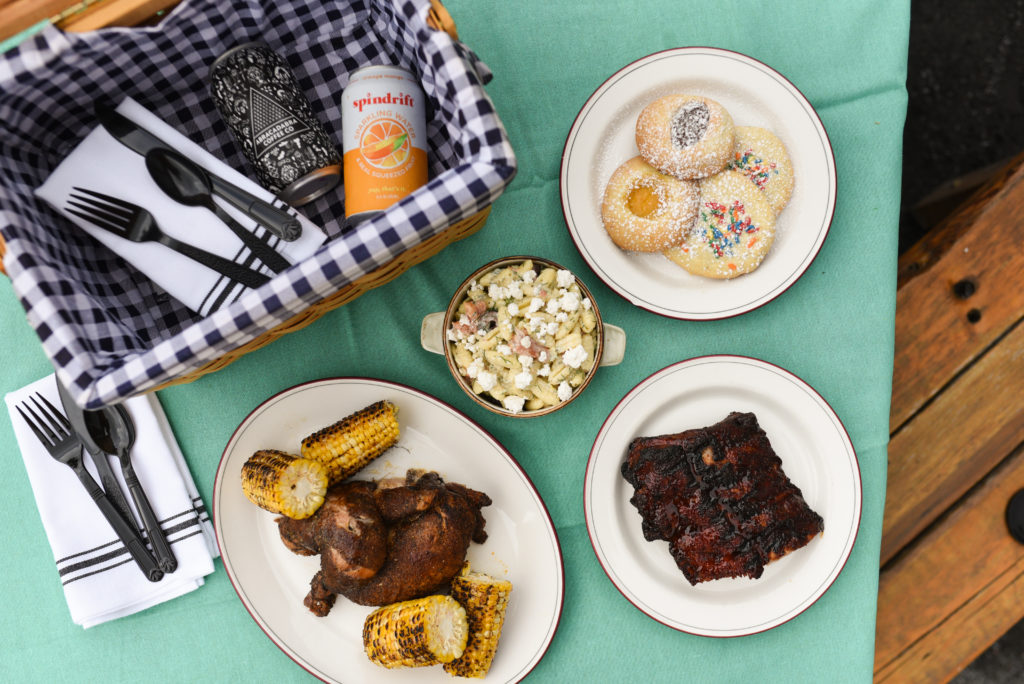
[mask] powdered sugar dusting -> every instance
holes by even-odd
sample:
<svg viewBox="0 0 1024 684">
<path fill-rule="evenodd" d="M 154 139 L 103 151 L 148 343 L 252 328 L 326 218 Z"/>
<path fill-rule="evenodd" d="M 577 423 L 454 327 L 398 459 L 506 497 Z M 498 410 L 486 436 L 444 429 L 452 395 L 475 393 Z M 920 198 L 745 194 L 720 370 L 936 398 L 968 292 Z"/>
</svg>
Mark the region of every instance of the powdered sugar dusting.
<svg viewBox="0 0 1024 684">
<path fill-rule="evenodd" d="M 644 108 L 637 119 L 635 137 L 637 148 L 646 162 L 664 173 L 683 179 L 698 179 L 720 172 L 732 157 L 734 145 L 734 125 L 731 117 L 722 105 L 711 99 L 695 95 L 677 94 L 659 98 Z"/>
</svg>

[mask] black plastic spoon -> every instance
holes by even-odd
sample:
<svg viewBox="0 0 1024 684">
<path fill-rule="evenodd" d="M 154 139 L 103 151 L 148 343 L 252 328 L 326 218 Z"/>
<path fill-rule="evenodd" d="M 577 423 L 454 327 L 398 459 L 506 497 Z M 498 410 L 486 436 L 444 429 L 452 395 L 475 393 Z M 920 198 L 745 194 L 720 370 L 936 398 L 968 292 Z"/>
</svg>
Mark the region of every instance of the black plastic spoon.
<svg viewBox="0 0 1024 684">
<path fill-rule="evenodd" d="M 142 520 L 143 525 L 159 566 L 166 573 L 173 573 L 177 568 L 178 564 L 165 534 L 133 467 L 130 453 L 135 440 L 135 429 L 133 421 L 125 408 L 119 404 L 96 410 L 88 410 L 84 412 L 85 424 L 91 438 L 101 449 L 118 456 L 125 482 Z"/>
<path fill-rule="evenodd" d="M 154 180 L 164 193 L 179 203 L 189 206 L 201 206 L 210 210 L 269 268 L 276 273 L 280 273 L 291 265 L 285 258 L 271 247 L 269 243 L 254 234 L 239 223 L 213 200 L 212 183 L 209 174 L 199 165 L 175 151 L 165 148 L 155 148 L 147 153 L 145 157 L 147 168 Z"/>
</svg>

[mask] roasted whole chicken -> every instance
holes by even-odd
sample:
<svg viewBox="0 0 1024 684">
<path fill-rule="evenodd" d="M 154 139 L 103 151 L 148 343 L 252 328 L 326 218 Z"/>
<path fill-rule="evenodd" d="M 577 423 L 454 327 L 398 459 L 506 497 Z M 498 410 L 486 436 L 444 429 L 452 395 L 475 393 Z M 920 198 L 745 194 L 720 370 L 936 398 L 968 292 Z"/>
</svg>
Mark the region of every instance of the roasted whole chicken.
<svg viewBox="0 0 1024 684">
<path fill-rule="evenodd" d="M 328 615 L 338 593 L 358 604 L 378 606 L 424 596 L 444 589 L 462 567 L 470 542 L 482 543 L 486 540 L 485 521 L 480 509 L 492 502 L 487 495 L 456 483 L 447 483 L 435 472 L 409 470 L 404 478 L 375 481 L 347 480 L 328 488 L 322 507 L 313 516 L 300 520 L 283 517 L 277 519 L 282 540 L 288 549 L 299 555 L 320 555 L 321 567 L 312 579 L 304 603 L 316 616 Z"/>
</svg>

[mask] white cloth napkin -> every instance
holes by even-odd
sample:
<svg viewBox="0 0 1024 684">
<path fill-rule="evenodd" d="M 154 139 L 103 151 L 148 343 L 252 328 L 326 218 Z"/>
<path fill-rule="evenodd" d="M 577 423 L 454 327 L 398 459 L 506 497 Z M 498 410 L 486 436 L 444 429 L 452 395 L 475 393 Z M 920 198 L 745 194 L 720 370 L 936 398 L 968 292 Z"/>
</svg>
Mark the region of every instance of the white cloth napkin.
<svg viewBox="0 0 1024 684">
<path fill-rule="evenodd" d="M 80 187 L 128 201 L 143 207 L 153 214 L 160 229 L 172 237 L 223 257 L 255 267 L 270 276 L 274 273 L 251 258 L 251 251 L 206 207 L 191 207 L 178 203 L 163 193 L 149 174 L 143 157 L 114 139 L 102 126 L 96 126 L 57 167 L 35 194 L 133 265 L 167 292 L 193 310 L 204 316 L 234 301 L 249 289 L 156 242 L 135 243 L 112 234 L 68 213 L 65 208 L 73 187 Z M 119 112 L 207 170 L 261 198 L 286 208 L 273 194 L 219 160 L 128 97 L 116 108 Z M 292 209 L 302 226 L 301 237 L 289 243 L 272 235 L 250 218 L 216 197 L 216 202 L 244 226 L 260 235 L 268 235 L 274 248 L 293 264 L 311 255 L 327 239 L 324 232 Z"/>
<path fill-rule="evenodd" d="M 219 555 L 212 525 L 157 397 L 151 394 L 129 399 L 124 404 L 136 425 L 136 441 L 132 450 L 134 468 L 178 560 L 178 568 L 155 583 L 146 579 L 70 467 L 53 460 L 14 407 L 38 392 L 60 409 L 55 375 L 50 375 L 4 396 L 45 531 L 49 540 L 72 619 L 84 629 L 137 612 L 197 589 L 214 569 L 213 558 Z M 139 520 L 115 459 L 114 470 L 129 504 Z M 87 467 L 96 478 L 95 469 L 87 455 Z"/>
</svg>

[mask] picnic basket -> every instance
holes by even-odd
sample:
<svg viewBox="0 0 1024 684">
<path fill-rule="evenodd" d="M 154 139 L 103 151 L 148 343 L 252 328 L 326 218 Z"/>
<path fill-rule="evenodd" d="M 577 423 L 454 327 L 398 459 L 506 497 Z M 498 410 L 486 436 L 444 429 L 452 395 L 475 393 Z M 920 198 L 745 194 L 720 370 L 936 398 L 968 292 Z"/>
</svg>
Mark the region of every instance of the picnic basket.
<svg viewBox="0 0 1024 684">
<path fill-rule="evenodd" d="M 515 158 L 502 125 L 483 88 L 491 73 L 469 48 L 458 41 L 453 20 L 438 0 L 256 1 L 185 0 L 154 26 L 142 28 L 110 28 L 77 35 L 51 27 L 3 55 L 14 89 L 0 82 L 0 116 L 7 114 L 15 139 L 0 141 L 0 271 L 6 272 L 59 377 L 83 406 L 98 406 L 175 384 L 190 382 L 317 320 L 322 315 L 397 277 L 404 271 L 483 227 L 493 202 L 516 174 Z M 252 39 L 261 39 L 287 57 L 303 83 L 314 83 L 307 96 L 322 112 L 336 106 L 345 83 L 347 74 L 365 63 L 395 62 L 420 76 L 432 118 L 428 130 L 431 179 L 428 185 L 353 232 L 341 230 L 342 200 L 328 196 L 302 208 L 304 214 L 326 230 L 330 239 L 314 256 L 271 281 L 274 291 L 255 309 L 237 310 L 240 301 L 200 319 L 157 288 L 34 198 L 31 191 L 94 124 L 88 115 L 95 92 L 128 94 L 234 167 L 246 170 L 245 160 L 217 116 L 206 90 L 205 69 L 170 97 L 165 92 L 169 71 L 196 70 L 196 59 L 210 63 L 217 53 Z M 61 84 L 45 81 L 69 61 L 78 74 L 90 66 L 83 54 L 98 55 L 96 68 L 112 69 L 103 51 L 160 51 L 158 62 L 170 65 L 151 75 L 150 89 L 132 68 L 94 84 L 40 97 L 23 85 L 55 91 Z M 64 111 L 59 130 L 42 132 L 18 121 L 40 114 L 40 102 Z M 322 26 L 351 26 L 360 20 L 370 28 L 359 33 L 356 49 L 323 30 Z M 149 0 L 147 7 L 171 5 L 167 0 Z M 217 31 L 198 31 L 208 20 Z M 323 123 L 341 127 L 340 117 Z M 40 68 L 36 51 L 49 66 Z"/>
</svg>

